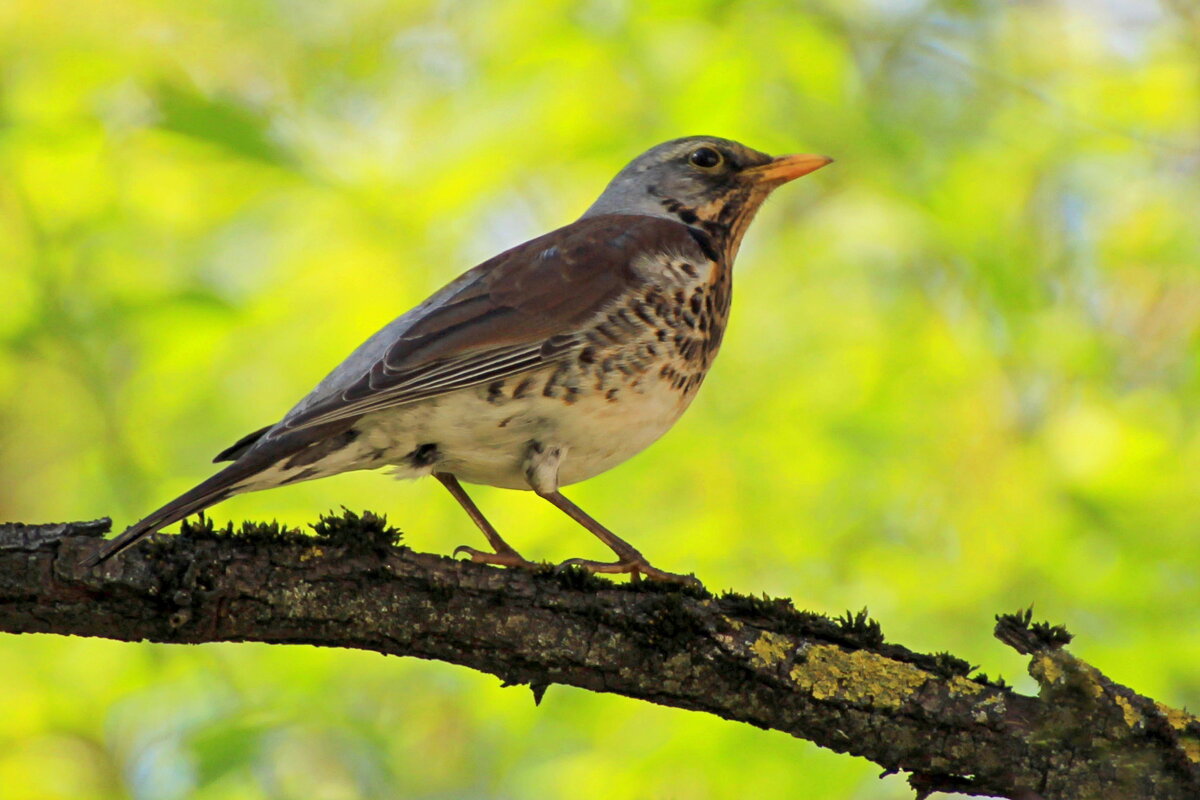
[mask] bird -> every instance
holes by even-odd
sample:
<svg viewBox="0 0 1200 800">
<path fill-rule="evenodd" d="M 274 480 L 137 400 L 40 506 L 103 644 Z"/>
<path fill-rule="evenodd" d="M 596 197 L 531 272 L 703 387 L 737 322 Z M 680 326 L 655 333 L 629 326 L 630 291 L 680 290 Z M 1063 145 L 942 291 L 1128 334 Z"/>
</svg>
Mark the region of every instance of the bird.
<svg viewBox="0 0 1200 800">
<path fill-rule="evenodd" d="M 462 487 L 462 482 L 535 492 L 611 548 L 614 561 L 566 560 L 590 572 L 695 584 L 695 576 L 664 571 L 562 494 L 560 488 L 603 473 L 643 450 L 672 427 L 692 402 L 720 347 L 730 311 L 732 268 L 746 230 L 765 199 L 779 186 L 832 163 L 827 156 L 800 154 L 773 157 L 729 139 L 695 135 L 658 144 L 625 165 L 578 220 L 502 252 L 466 272 L 366 340 L 277 422 L 244 436 L 213 459 L 231 464 L 105 542 L 84 564 L 95 567 L 153 533 L 232 496 L 351 471 L 389 467 L 402 479 L 432 475 L 445 487 L 487 539 L 489 550 L 462 545 L 454 551 L 474 562 L 509 567 L 537 567 L 502 538 Z"/>
</svg>

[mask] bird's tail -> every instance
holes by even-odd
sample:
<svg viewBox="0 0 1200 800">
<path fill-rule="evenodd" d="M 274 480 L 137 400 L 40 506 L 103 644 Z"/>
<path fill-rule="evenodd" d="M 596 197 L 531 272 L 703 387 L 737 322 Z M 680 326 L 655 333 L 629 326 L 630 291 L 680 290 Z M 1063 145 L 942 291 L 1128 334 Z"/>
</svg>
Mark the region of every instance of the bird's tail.
<svg viewBox="0 0 1200 800">
<path fill-rule="evenodd" d="M 237 461 L 131 526 L 115 538 L 106 542 L 99 551 L 82 562 L 85 567 L 96 566 L 132 546 L 145 537 L 164 527 L 211 506 L 239 492 L 239 484 L 263 469 L 264 464 L 254 461 Z"/>
</svg>

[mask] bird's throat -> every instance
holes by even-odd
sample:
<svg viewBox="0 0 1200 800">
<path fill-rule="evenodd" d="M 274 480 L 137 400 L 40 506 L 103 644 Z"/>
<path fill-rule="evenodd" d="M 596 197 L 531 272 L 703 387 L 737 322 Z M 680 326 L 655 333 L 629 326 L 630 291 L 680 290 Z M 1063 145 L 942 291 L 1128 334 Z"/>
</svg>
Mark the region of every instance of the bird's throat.
<svg viewBox="0 0 1200 800">
<path fill-rule="evenodd" d="M 739 250 L 742 239 L 759 208 L 771 191 L 770 187 L 752 184 L 734 187 L 719 197 L 701 205 L 691 206 L 673 198 L 661 197 L 660 202 L 665 212 L 690 228 L 694 232 L 693 236 L 709 258 L 731 265 Z"/>
</svg>

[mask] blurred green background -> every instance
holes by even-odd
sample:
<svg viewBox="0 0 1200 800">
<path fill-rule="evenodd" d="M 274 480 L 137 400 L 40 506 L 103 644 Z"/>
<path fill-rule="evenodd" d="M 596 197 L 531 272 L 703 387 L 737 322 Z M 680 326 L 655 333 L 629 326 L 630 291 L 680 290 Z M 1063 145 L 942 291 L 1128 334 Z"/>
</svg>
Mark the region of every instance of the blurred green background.
<svg viewBox="0 0 1200 800">
<path fill-rule="evenodd" d="M 711 587 L 792 596 L 799 606 L 834 613 L 868 606 L 891 639 L 922 650 L 949 650 L 1030 690 L 1022 659 L 989 637 L 993 614 L 1029 605 L 1078 634 L 1073 650 L 1115 678 L 1172 705 L 1200 706 L 1200 502 L 1200 342 L 1200 16 L 1191 2 L 700 2 L 149 0 L 4 0 L 0 15 L 0 518 L 33 522 L 113 516 L 119 528 L 211 473 L 210 457 L 247 431 L 275 420 L 362 339 L 462 270 L 503 248 L 574 219 L 623 163 L 660 140 L 697 133 L 728 136 L 769 152 L 828 152 L 838 163 L 778 192 L 752 227 L 738 264 L 733 318 L 722 355 L 689 415 L 650 451 L 568 493 L 667 570 L 694 571 Z M 459 668 L 351 652 L 249 645 L 177 647 L 6 635 L 0 639 L 0 798 L 235 798 L 909 798 L 903 779 L 788 737 L 695 714 L 554 686 L 536 709 L 528 692 Z M 217 520 L 274 517 L 299 525 L 340 504 L 389 514 L 414 548 L 444 553 L 482 539 L 440 486 L 360 473 L 237 498 L 214 509 Z M 478 488 L 473 494 L 513 544 L 533 558 L 602 557 L 602 548 L 548 505 L 527 494 Z"/>
</svg>

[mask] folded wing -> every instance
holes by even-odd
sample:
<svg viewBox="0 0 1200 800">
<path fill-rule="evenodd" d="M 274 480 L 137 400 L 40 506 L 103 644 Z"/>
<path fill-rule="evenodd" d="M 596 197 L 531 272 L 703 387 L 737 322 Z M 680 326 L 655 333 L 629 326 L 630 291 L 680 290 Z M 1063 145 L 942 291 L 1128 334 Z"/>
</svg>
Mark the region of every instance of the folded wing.
<svg viewBox="0 0 1200 800">
<path fill-rule="evenodd" d="M 623 294 L 646 281 L 628 255 L 666 249 L 687 252 L 697 249 L 685 226 L 668 220 L 635 215 L 608 215 L 585 219 L 511 249 L 471 270 L 425 304 L 392 323 L 343 364 L 263 438 L 267 439 L 309 427 L 354 417 L 516 375 L 558 361 L 577 347 L 587 324 Z"/>
</svg>

